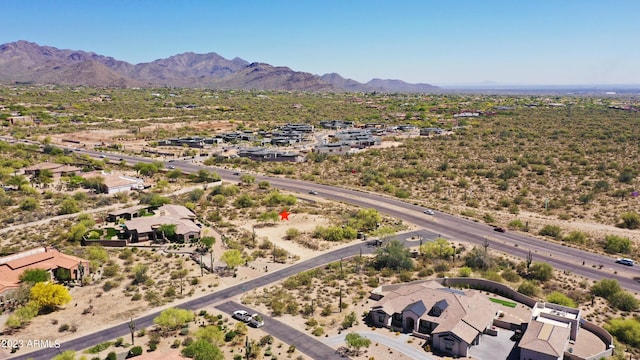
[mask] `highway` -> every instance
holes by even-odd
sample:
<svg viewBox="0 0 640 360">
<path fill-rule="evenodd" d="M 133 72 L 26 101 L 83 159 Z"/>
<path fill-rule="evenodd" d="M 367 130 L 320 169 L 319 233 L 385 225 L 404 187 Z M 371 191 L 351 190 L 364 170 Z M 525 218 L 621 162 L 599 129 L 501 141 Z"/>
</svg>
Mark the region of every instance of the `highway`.
<svg viewBox="0 0 640 360">
<path fill-rule="evenodd" d="M 615 263 L 612 257 L 596 254 L 550 242 L 516 232 L 496 233 L 490 226 L 437 211 L 433 216 L 423 214 L 423 207 L 376 194 L 290 179 L 251 174 L 259 181 L 268 181 L 272 187 L 290 191 L 305 193 L 311 190 L 317 191 L 317 197 L 339 201 L 367 208 L 373 208 L 392 217 L 414 224 L 423 229 L 420 233 L 424 239 L 432 239 L 440 235 L 452 241 L 469 242 L 480 246 L 487 241 L 490 249 L 523 258 L 531 251 L 535 262 L 547 262 L 557 270 L 566 271 L 595 280 L 606 278 L 615 279 L 626 289 L 635 292 L 640 292 L 640 283 L 633 278 L 640 278 L 640 270 L 636 267 L 626 267 Z M 334 261 L 356 255 L 362 250 L 363 254 L 371 253 L 374 249 L 361 243 L 356 244 L 324 254 L 238 285 L 209 294 L 185 303 L 179 307 L 196 310 L 214 304 L 221 303 L 247 290 L 260 287 L 312 268 Z M 119 325 L 63 343 L 61 350 L 80 350 L 102 342 L 129 334 L 127 322 Z M 224 180 L 239 181 L 239 175 L 233 175 L 236 171 L 203 166 L 180 160 L 164 163 L 190 173 L 204 169 L 217 172 Z M 153 162 L 149 159 L 127 155 L 103 153 L 84 149 L 73 149 L 73 151 L 105 160 L 116 162 L 124 160 L 131 164 L 139 162 Z M 19 355 L 14 359 L 49 359 L 58 353 L 58 349 L 45 349 L 27 354 Z M 138 328 L 150 326 L 158 311 L 135 320 Z M 306 349 L 304 344 L 293 344 L 300 349 Z M 406 234 L 399 237 L 405 237 L 416 234 Z M 409 244 L 405 238 L 405 244 Z"/>
</svg>

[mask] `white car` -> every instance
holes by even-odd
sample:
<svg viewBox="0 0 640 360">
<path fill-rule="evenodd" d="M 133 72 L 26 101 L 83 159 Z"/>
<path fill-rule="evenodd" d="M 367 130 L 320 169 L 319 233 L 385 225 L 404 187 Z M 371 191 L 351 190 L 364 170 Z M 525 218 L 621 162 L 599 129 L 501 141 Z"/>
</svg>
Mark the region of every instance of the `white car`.
<svg viewBox="0 0 640 360">
<path fill-rule="evenodd" d="M 264 321 L 262 317 L 258 314 L 252 314 L 248 323 L 252 326 L 258 328 L 264 326 Z"/>
<path fill-rule="evenodd" d="M 246 311 L 242 310 L 238 310 L 233 312 L 233 318 L 245 322 L 249 322 L 252 318 L 252 316 Z"/>
<path fill-rule="evenodd" d="M 435 214 L 433 210 L 429 209 L 426 209 L 422 212 L 425 214 L 429 215 L 433 215 Z"/>
<path fill-rule="evenodd" d="M 616 263 L 628 266 L 633 266 L 634 264 L 634 260 L 626 258 L 620 258 L 616 260 Z"/>
</svg>

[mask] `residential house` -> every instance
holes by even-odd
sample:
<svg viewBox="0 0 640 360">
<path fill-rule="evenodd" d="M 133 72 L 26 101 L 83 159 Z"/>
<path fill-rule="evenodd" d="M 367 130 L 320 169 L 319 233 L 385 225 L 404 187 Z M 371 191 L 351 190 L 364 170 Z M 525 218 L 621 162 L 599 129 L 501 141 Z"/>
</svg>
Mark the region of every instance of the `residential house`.
<svg viewBox="0 0 640 360">
<path fill-rule="evenodd" d="M 80 276 L 89 274 L 89 261 L 73 256 L 64 254 L 51 247 L 40 247 L 0 258 L 0 300 L 12 291 L 19 287 L 20 283 L 20 277 L 25 270 L 34 269 L 42 269 L 50 272 L 53 278 L 58 269 L 63 269 L 67 270 L 72 280 L 78 280 Z"/>
<path fill-rule="evenodd" d="M 148 240 L 157 240 L 159 228 L 163 225 L 176 225 L 176 236 L 178 240 L 183 241 L 192 240 L 200 238 L 201 233 L 201 229 L 194 221 L 196 218 L 195 214 L 185 207 L 180 205 L 176 205 L 166 204 L 155 210 L 153 216 L 135 217 L 124 222 L 125 232 L 128 237 L 130 242 L 136 242 Z"/>
<path fill-rule="evenodd" d="M 348 153 L 351 149 L 351 145 L 347 143 L 341 142 L 331 143 L 316 145 L 313 150 L 314 153 L 322 154 L 339 155 L 343 155 Z"/>
<path fill-rule="evenodd" d="M 576 341 L 580 327 L 581 317 L 581 312 L 579 309 L 571 308 L 551 303 L 539 302 L 532 309 L 532 315 L 531 320 L 528 324 L 519 345 L 520 349 L 520 360 L 561 360 L 568 349 L 571 341 Z"/>
<path fill-rule="evenodd" d="M 121 192 L 127 192 L 133 190 L 141 190 L 150 185 L 145 185 L 145 180 L 141 178 L 138 178 L 121 174 L 103 171 L 96 171 L 80 174 L 85 179 L 97 177 L 102 178 L 105 186 L 105 194 L 113 194 Z"/>
<path fill-rule="evenodd" d="M 433 351 L 447 355 L 466 357 L 469 347 L 479 344 L 481 337 L 485 330 L 491 327 L 494 319 L 498 317 L 498 307 L 479 292 L 472 290 L 464 291 L 447 288 L 434 281 L 393 286 L 381 287 L 372 292 L 372 298 L 377 299 L 370 309 L 369 318 L 372 323 L 377 326 L 383 326 L 398 331 L 410 333 L 430 340 Z"/>
<path fill-rule="evenodd" d="M 421 128 L 420 131 L 420 135 L 425 136 L 435 135 L 439 135 L 443 134 L 445 130 L 440 128 L 429 127 L 427 128 Z"/>
<path fill-rule="evenodd" d="M 122 209 L 110 211 L 107 215 L 107 222 L 116 222 L 120 219 L 130 220 L 134 218 L 139 217 L 141 210 L 146 209 L 150 207 L 149 205 L 138 205 Z"/>
<path fill-rule="evenodd" d="M 64 176 L 81 172 L 80 168 L 73 166 L 55 163 L 45 162 L 37 164 L 24 168 L 23 170 L 26 175 L 38 176 L 43 170 L 47 170 L 51 172 L 54 177 Z"/>
<path fill-rule="evenodd" d="M 291 152 L 285 152 L 274 150 L 267 149 L 263 148 L 248 148 L 244 149 L 240 149 L 237 155 L 240 157 L 244 157 L 256 161 L 286 162 L 300 162 L 304 160 L 304 156 L 297 153 Z"/>
<path fill-rule="evenodd" d="M 320 126 L 327 129 L 332 129 L 336 130 L 355 127 L 354 126 L 354 122 L 353 121 L 331 120 L 327 120 L 323 121 L 320 121 Z"/>
</svg>

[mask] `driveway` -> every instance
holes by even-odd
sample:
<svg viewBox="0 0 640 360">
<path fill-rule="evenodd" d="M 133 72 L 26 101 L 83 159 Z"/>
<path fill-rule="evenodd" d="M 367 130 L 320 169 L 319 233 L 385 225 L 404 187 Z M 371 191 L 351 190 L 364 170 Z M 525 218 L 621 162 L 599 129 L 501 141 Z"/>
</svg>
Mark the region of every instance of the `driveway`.
<svg viewBox="0 0 640 360">
<path fill-rule="evenodd" d="M 391 337 L 383 334 L 369 331 L 356 331 L 360 335 L 367 338 L 373 342 L 376 342 L 390 348 L 392 348 L 399 352 L 400 352 L 413 359 L 417 359 L 436 360 L 425 351 L 416 349 L 412 346 L 407 344 L 407 340 L 411 337 L 407 334 L 403 334 Z M 346 332 L 345 333 L 321 339 L 322 342 L 332 347 L 336 347 L 339 345 L 344 345 Z M 415 341 L 420 339 L 415 338 L 411 338 Z"/>
<path fill-rule="evenodd" d="M 472 358 L 480 360 L 500 360 L 504 359 L 509 360 L 515 360 L 519 359 L 519 352 L 515 347 L 515 342 L 510 340 L 510 338 L 514 333 L 514 331 L 498 328 L 498 335 L 494 337 L 489 335 L 482 335 L 479 345 L 473 346 L 469 349 L 468 354 Z"/>
</svg>

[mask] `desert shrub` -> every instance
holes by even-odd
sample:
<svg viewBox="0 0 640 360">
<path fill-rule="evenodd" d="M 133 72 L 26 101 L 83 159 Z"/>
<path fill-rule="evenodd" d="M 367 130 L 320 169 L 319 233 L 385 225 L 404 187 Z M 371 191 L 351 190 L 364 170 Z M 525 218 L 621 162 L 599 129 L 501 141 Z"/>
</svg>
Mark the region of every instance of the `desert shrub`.
<svg viewBox="0 0 640 360">
<path fill-rule="evenodd" d="M 531 281 L 524 281 L 524 282 L 520 284 L 517 291 L 525 295 L 530 296 L 535 296 L 538 294 L 539 290 L 538 286 L 533 282 Z"/>
<path fill-rule="evenodd" d="M 624 237 L 613 235 L 607 235 L 605 238 L 604 250 L 608 253 L 612 254 L 619 253 L 630 253 L 632 245 L 629 239 Z"/>
<path fill-rule="evenodd" d="M 610 320 L 608 324 L 604 328 L 621 341 L 629 345 L 634 346 L 640 346 L 640 323 L 637 319 L 631 318 L 625 319 L 614 319 Z"/>
<path fill-rule="evenodd" d="M 234 331 L 232 330 L 225 333 L 224 340 L 225 342 L 229 342 L 233 340 L 236 336 L 238 334 Z"/>
<path fill-rule="evenodd" d="M 529 269 L 529 276 L 533 279 L 538 280 L 543 282 L 549 280 L 553 277 L 553 267 L 547 263 L 533 263 Z"/>
<path fill-rule="evenodd" d="M 143 351 L 142 347 L 140 346 L 133 346 L 129 351 L 127 355 L 127 358 L 129 358 L 142 355 Z"/>
<path fill-rule="evenodd" d="M 516 282 L 520 280 L 520 276 L 514 271 L 511 269 L 509 268 L 502 271 L 501 276 L 504 279 L 510 282 Z"/>
<path fill-rule="evenodd" d="M 355 312 L 350 312 L 352 313 L 347 314 L 341 324 L 342 328 L 345 329 L 352 327 L 353 325 L 357 325 L 358 321 L 357 320 L 357 316 Z"/>
<path fill-rule="evenodd" d="M 575 230 L 573 231 L 572 231 L 567 235 L 563 238 L 563 241 L 573 243 L 585 245 L 588 241 L 588 237 L 586 233 L 579 231 Z"/>
<path fill-rule="evenodd" d="M 622 311 L 635 311 L 639 308 L 639 303 L 633 294 L 625 291 L 620 291 L 610 296 L 609 301 L 610 305 L 615 308 Z"/>
<path fill-rule="evenodd" d="M 472 273 L 472 269 L 469 267 L 461 267 L 458 271 L 458 276 L 461 277 L 470 277 Z"/>
<path fill-rule="evenodd" d="M 324 333 L 324 328 L 319 326 L 312 331 L 312 334 L 317 337 L 322 336 Z"/>
<path fill-rule="evenodd" d="M 577 307 L 575 303 L 572 299 L 565 295 L 559 292 L 555 291 L 547 295 L 546 299 L 548 302 L 556 304 L 573 308 Z"/>
<path fill-rule="evenodd" d="M 562 231 L 560 227 L 556 225 L 546 225 L 539 231 L 539 235 L 544 236 L 553 237 L 551 238 L 560 239 L 561 237 L 561 233 Z"/>
<path fill-rule="evenodd" d="M 621 216 L 622 222 L 618 224 L 618 227 L 629 229 L 636 229 L 640 228 L 640 216 L 638 213 L 632 212 L 626 212 L 621 214 Z"/>
<path fill-rule="evenodd" d="M 617 281 L 618 280 L 612 279 L 602 279 L 595 283 L 591 288 L 591 293 L 596 296 L 602 297 L 606 299 L 610 299 L 613 295 L 623 290 Z"/>
</svg>

